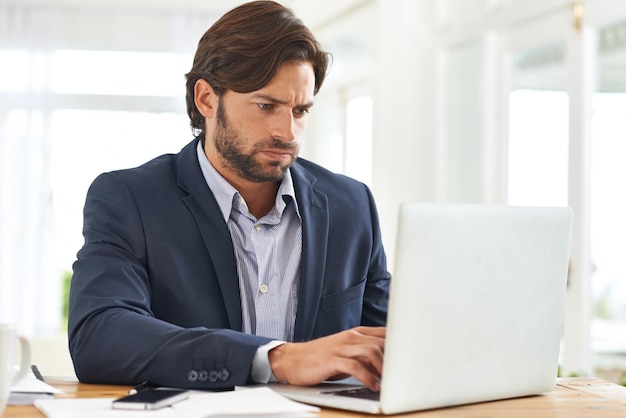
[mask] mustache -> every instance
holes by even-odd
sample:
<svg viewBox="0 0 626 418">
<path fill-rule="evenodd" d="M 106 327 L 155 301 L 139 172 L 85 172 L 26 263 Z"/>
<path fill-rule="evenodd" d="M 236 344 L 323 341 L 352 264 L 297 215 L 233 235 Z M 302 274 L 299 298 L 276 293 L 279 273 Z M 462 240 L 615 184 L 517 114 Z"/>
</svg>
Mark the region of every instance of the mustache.
<svg viewBox="0 0 626 418">
<path fill-rule="evenodd" d="M 272 138 L 262 145 L 264 147 L 268 147 L 273 149 L 277 149 L 287 151 L 297 152 L 299 149 L 299 145 L 295 142 L 285 142 L 276 138 Z"/>
</svg>

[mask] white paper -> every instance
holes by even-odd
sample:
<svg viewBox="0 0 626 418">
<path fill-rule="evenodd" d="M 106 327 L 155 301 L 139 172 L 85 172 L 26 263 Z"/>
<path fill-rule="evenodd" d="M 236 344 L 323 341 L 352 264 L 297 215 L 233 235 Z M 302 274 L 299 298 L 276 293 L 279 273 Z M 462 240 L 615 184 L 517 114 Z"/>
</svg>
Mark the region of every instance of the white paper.
<svg viewBox="0 0 626 418">
<path fill-rule="evenodd" d="M 188 399 L 162 409 L 151 411 L 114 410 L 111 405 L 114 398 L 47 399 L 35 401 L 35 406 L 49 418 L 141 418 L 145 417 L 158 418 L 193 418 L 226 417 L 230 418 L 246 416 L 251 417 L 312 417 L 318 412 L 319 408 L 295 402 L 288 399 L 266 387 L 260 387 L 241 391 L 219 392 L 207 392 L 191 391 Z"/>
<path fill-rule="evenodd" d="M 164 408 L 157 410 L 118 410 L 112 408 L 112 403 L 115 398 L 64 398 L 60 399 L 44 399 L 36 400 L 34 404 L 36 408 L 49 418 L 116 418 L 176 418 L 180 416 L 170 408 Z"/>
<path fill-rule="evenodd" d="M 36 399 L 54 398 L 54 394 L 62 394 L 62 391 L 36 378 L 32 372 L 26 375 L 21 381 L 11 387 L 11 391 L 8 401 L 8 405 L 32 405 Z"/>
<path fill-rule="evenodd" d="M 289 416 L 309 416 L 319 412 L 319 408 L 292 401 L 266 387 L 258 387 L 249 389 L 215 393 L 205 393 L 193 392 L 187 401 L 181 402 L 171 406 L 177 411 L 181 417 L 195 417 L 199 418 L 221 416 L 253 416 L 257 417 L 264 416 L 272 417 Z"/>
<path fill-rule="evenodd" d="M 36 378 L 34 374 L 32 373 L 27 373 L 25 377 L 19 382 L 11 387 L 11 392 L 32 393 L 43 393 L 62 394 L 62 391 Z"/>
</svg>

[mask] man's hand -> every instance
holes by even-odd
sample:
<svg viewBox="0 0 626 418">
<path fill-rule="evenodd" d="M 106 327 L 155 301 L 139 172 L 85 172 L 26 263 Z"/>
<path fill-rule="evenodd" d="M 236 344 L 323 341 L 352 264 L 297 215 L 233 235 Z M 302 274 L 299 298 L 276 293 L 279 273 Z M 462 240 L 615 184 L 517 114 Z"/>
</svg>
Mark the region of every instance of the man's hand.
<svg viewBox="0 0 626 418">
<path fill-rule="evenodd" d="M 381 376 L 386 332 L 386 327 L 365 327 L 361 326 L 325 337 L 302 343 L 285 343 L 269 351 L 268 357 L 273 374 L 278 381 L 299 385 L 314 385 L 326 380 L 330 380 L 353 376 L 371 389 L 376 391 L 380 389 L 379 381 Z"/>
</svg>

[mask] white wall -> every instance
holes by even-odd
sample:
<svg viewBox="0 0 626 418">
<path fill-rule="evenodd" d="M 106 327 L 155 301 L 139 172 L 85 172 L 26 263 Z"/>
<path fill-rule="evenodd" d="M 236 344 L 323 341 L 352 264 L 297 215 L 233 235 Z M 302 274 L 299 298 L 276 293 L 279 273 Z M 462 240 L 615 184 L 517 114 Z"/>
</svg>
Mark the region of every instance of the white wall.
<svg viewBox="0 0 626 418">
<path fill-rule="evenodd" d="M 302 16 L 305 22 L 313 22 L 312 28 L 324 46 L 336 56 L 327 82 L 320 93 L 311 117 L 304 147 L 304 156 L 333 167 L 332 156 L 337 145 L 332 138 L 338 138 L 341 134 L 329 128 L 332 124 L 325 105 L 335 106 L 350 88 L 359 87 L 372 95 L 374 104 L 372 180 L 371 187 L 377 202 L 386 250 L 392 269 L 394 256 L 397 212 L 401 201 L 433 201 L 442 198 L 442 152 L 439 135 L 440 105 L 437 101 L 440 76 L 437 72 L 438 56 L 434 34 L 437 22 L 435 2 L 404 0 L 357 0 L 340 2 L 337 11 L 340 18 L 319 15 L 327 10 L 316 3 L 317 14 L 311 9 L 302 9 L 315 14 Z"/>
<path fill-rule="evenodd" d="M 397 0 L 378 0 L 376 4 L 377 26 L 376 63 L 374 101 L 374 134 L 373 191 L 378 201 L 383 233 L 391 267 L 393 267 L 397 214 L 400 203 L 404 201 L 433 201 L 441 198 L 441 141 L 438 121 L 441 116 L 438 90 L 441 75 L 437 73 L 438 56 L 434 35 L 436 20 L 432 2 Z"/>
</svg>

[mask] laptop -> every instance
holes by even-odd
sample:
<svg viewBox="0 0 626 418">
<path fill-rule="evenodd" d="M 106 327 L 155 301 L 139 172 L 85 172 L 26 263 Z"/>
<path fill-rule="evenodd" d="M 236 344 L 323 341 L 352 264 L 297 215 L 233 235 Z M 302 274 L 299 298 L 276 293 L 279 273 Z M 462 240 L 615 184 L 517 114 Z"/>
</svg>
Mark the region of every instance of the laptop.
<svg viewBox="0 0 626 418">
<path fill-rule="evenodd" d="M 273 383 L 273 389 L 291 399 L 315 405 L 376 414 L 393 414 L 546 393 L 554 389 L 556 383 L 571 235 L 572 213 L 570 208 L 540 208 L 463 204 L 437 204 L 403 203 L 399 212 L 396 256 L 391 285 L 381 389 L 377 400 L 362 399 L 344 395 L 360 391 L 360 387 L 341 383 L 326 383 L 312 388 Z"/>
</svg>

